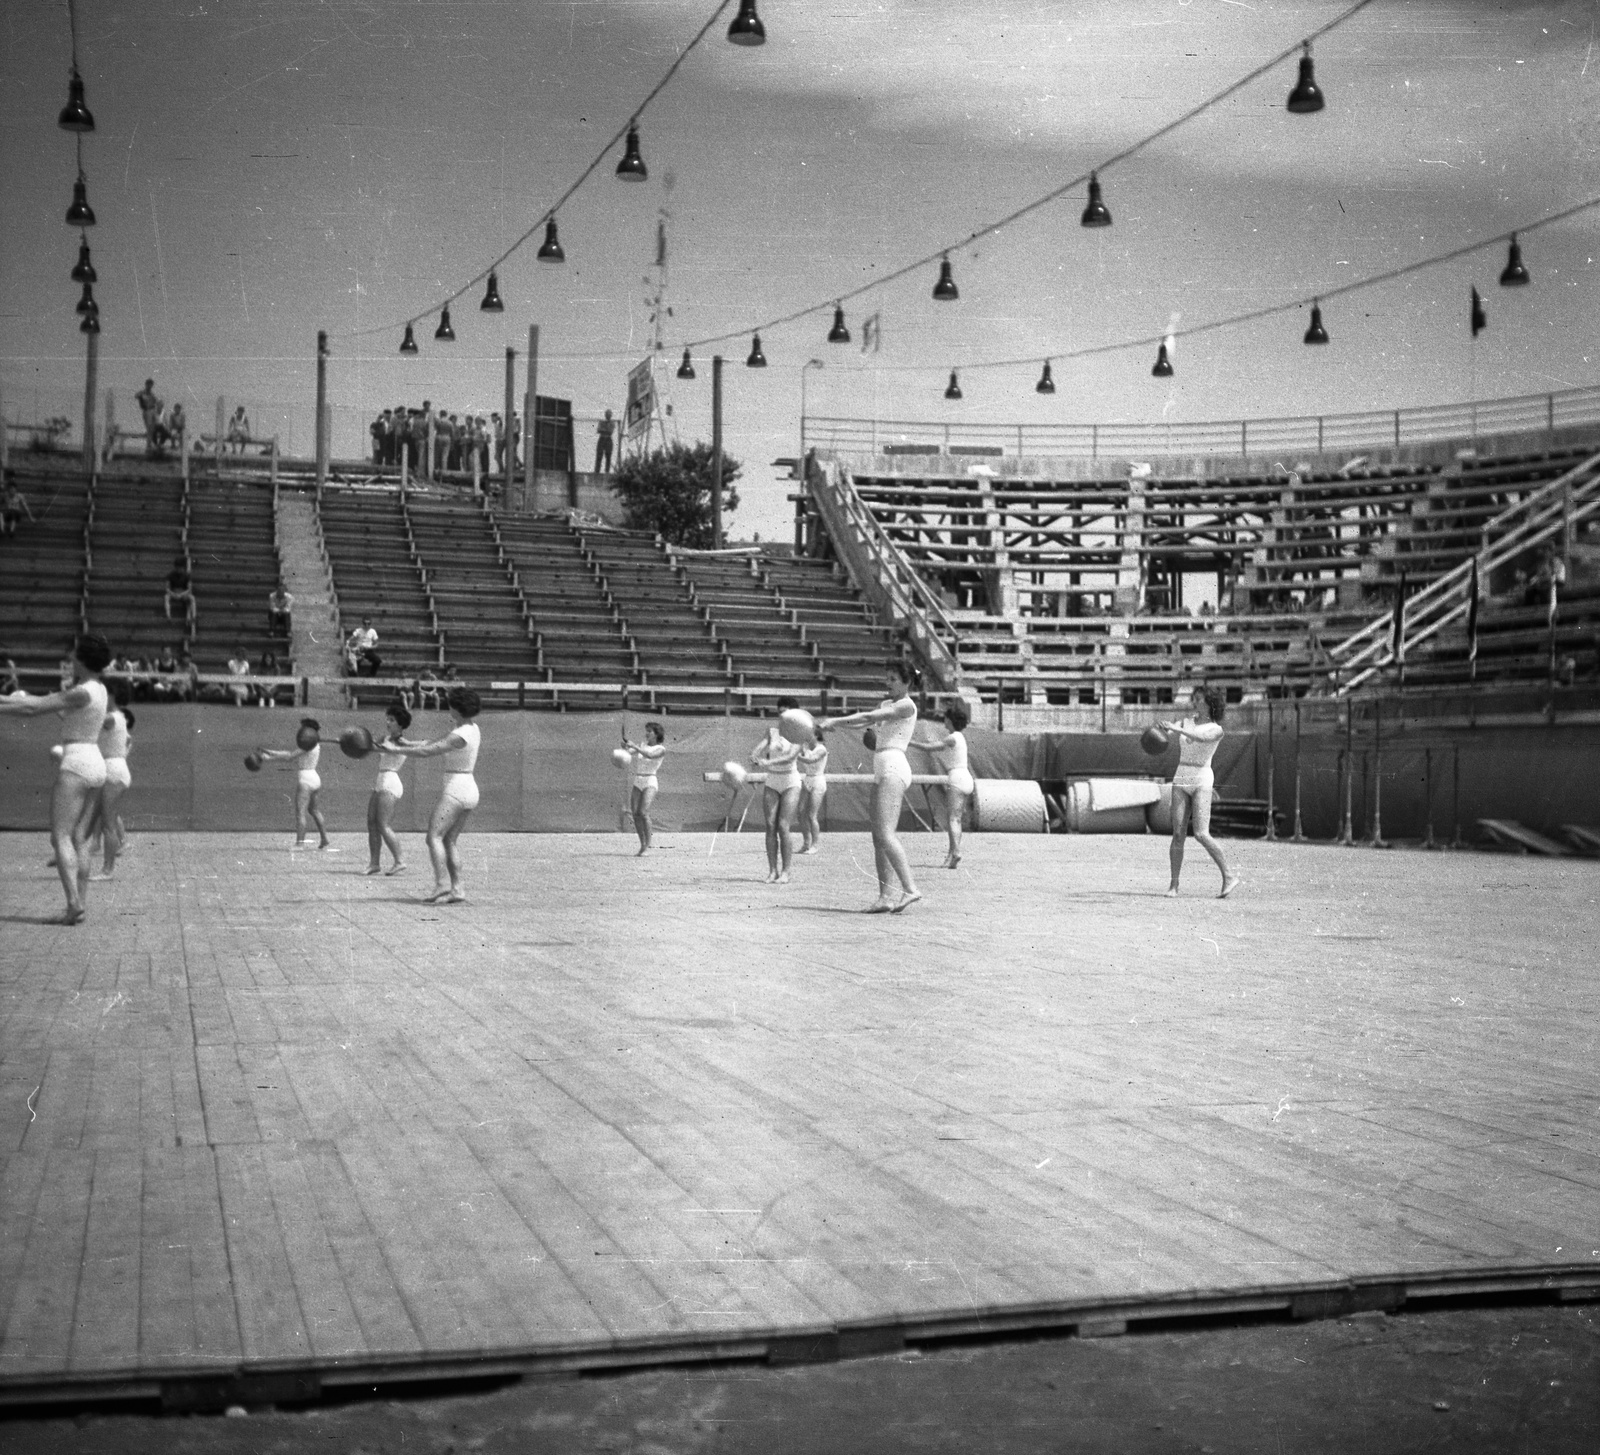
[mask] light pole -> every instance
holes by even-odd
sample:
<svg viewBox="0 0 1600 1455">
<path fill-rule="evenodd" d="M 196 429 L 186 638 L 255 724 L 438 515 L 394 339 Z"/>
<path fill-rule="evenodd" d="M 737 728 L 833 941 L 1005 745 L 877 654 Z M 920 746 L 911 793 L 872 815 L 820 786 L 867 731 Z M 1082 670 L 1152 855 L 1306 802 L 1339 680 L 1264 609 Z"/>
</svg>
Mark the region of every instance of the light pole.
<svg viewBox="0 0 1600 1455">
<path fill-rule="evenodd" d="M 807 370 L 814 368 L 820 369 L 825 367 L 823 359 L 811 358 L 801 367 L 800 378 L 801 407 L 800 412 L 800 455 L 803 460 L 805 453 L 806 400 Z"/>
</svg>

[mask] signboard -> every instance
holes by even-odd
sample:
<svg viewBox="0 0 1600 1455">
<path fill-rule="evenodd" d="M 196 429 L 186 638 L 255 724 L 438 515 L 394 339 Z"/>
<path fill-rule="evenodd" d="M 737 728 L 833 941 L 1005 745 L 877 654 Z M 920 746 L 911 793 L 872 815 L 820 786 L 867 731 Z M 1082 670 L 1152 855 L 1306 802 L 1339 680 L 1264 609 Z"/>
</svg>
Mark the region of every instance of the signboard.
<svg viewBox="0 0 1600 1455">
<path fill-rule="evenodd" d="M 647 434 L 656 408 L 656 400 L 651 359 L 645 359 L 629 371 L 627 397 L 624 421 L 624 431 L 628 439 L 635 440 Z"/>
</svg>

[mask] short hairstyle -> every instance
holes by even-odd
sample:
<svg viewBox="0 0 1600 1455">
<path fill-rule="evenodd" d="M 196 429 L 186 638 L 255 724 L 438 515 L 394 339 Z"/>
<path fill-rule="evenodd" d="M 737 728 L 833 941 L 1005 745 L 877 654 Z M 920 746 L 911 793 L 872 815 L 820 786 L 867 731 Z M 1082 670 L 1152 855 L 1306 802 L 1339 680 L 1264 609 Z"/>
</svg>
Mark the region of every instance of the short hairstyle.
<svg viewBox="0 0 1600 1455">
<path fill-rule="evenodd" d="M 468 687 L 456 687 L 449 692 L 446 703 L 450 709 L 469 719 L 476 717 L 481 709 L 481 701 L 479 695 Z"/>
<path fill-rule="evenodd" d="M 320 733 L 320 723 L 314 718 L 306 717 L 301 719 L 300 726 L 303 728 L 309 728 L 316 732 Z"/>
<path fill-rule="evenodd" d="M 663 743 L 667 740 L 663 724 L 658 721 L 653 720 L 646 722 L 645 727 L 647 737 L 653 735 L 656 743 Z"/>
<path fill-rule="evenodd" d="M 1220 725 L 1224 719 L 1226 708 L 1226 694 L 1222 688 L 1201 684 L 1198 689 L 1202 694 L 1206 703 L 1211 720 Z"/>
<path fill-rule="evenodd" d="M 399 725 L 402 730 L 409 728 L 412 720 L 409 710 L 403 703 L 395 702 L 386 708 L 386 716 L 393 718 Z"/>
<path fill-rule="evenodd" d="M 75 658 L 85 667 L 92 672 L 97 673 L 104 671 L 112 659 L 112 651 L 105 636 L 97 632 L 87 632 L 80 635 L 76 640 L 73 651 Z"/>
<path fill-rule="evenodd" d="M 775 704 L 778 711 L 793 710 L 798 709 L 799 705 L 797 699 L 789 696 L 778 697 Z"/>
<path fill-rule="evenodd" d="M 970 721 L 970 713 L 965 702 L 959 698 L 951 700 L 946 706 L 944 715 L 948 724 L 957 731 L 965 730 Z"/>
<path fill-rule="evenodd" d="M 119 704 L 119 710 L 122 711 L 126 725 L 130 730 L 135 726 L 136 718 L 131 708 Z"/>
</svg>

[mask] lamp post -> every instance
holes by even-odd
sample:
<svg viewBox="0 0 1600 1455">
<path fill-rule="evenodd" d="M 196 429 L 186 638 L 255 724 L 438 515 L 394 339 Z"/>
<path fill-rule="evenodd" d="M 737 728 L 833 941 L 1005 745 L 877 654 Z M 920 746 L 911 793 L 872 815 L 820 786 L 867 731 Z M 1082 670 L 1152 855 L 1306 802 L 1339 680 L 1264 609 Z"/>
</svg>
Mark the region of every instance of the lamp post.
<svg viewBox="0 0 1600 1455">
<path fill-rule="evenodd" d="M 800 412 L 800 457 L 805 457 L 805 440 L 807 371 L 812 368 L 820 369 L 825 367 L 824 361 L 817 358 L 810 358 L 800 369 L 800 380 L 801 407 Z"/>
</svg>

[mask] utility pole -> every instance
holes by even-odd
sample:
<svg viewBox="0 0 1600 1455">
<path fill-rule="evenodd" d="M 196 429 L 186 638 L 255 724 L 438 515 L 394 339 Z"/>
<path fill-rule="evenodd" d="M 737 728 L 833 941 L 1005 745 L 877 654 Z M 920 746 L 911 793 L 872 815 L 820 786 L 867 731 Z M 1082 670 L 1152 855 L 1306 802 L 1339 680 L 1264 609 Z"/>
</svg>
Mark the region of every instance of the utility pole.
<svg viewBox="0 0 1600 1455">
<path fill-rule="evenodd" d="M 723 459 L 722 428 L 722 383 L 723 357 L 718 355 L 713 357 L 712 390 L 712 421 L 713 443 L 712 476 L 713 549 L 721 549 L 723 545 L 722 501 Z"/>
<path fill-rule="evenodd" d="M 508 346 L 505 350 L 505 361 L 502 435 L 503 457 L 501 462 L 502 478 L 502 501 L 504 508 L 511 509 L 512 495 L 515 478 L 514 408 L 515 402 L 515 350 Z"/>
<path fill-rule="evenodd" d="M 83 435 L 83 460 L 86 473 L 92 477 L 96 474 L 98 457 L 95 418 L 97 383 L 99 334 L 97 329 L 86 333 L 86 367 Z"/>
<path fill-rule="evenodd" d="M 315 461 L 317 500 L 321 500 L 328 473 L 330 452 L 327 388 L 328 337 L 326 331 L 319 331 L 317 337 L 316 374 Z M 222 433 L 220 419 L 222 410 L 219 399 L 219 438 Z"/>
</svg>

